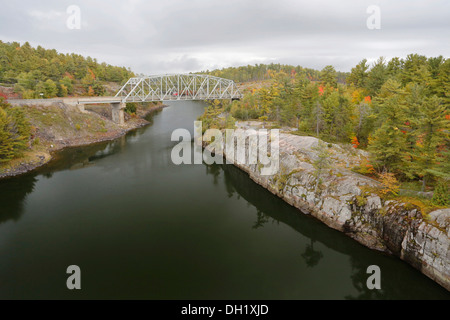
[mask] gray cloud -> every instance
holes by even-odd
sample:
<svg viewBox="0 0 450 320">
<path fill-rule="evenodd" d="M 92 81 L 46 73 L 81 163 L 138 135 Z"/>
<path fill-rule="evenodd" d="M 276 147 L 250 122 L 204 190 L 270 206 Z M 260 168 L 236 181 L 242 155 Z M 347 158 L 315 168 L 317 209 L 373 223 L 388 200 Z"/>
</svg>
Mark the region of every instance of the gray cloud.
<svg viewBox="0 0 450 320">
<path fill-rule="evenodd" d="M 230 0 L 226 1 L 196 0 L 187 1 L 177 0 L 155 1 L 133 0 L 125 1 L 113 0 L 108 2 L 99 0 L 83 1 L 68 0 L 56 1 L 38 1 L 24 0 L 19 3 L 5 2 L 0 13 L 0 39 L 4 41 L 28 41 L 33 45 L 40 45 L 63 52 L 74 52 L 94 57 L 112 64 L 130 66 L 135 72 L 151 74 L 169 72 L 185 72 L 234 65 L 275 62 L 286 63 L 321 69 L 325 65 L 332 64 L 339 70 L 347 71 L 364 57 L 374 61 L 380 56 L 391 57 L 398 56 L 403 57 L 412 52 L 433 56 L 442 55 L 446 57 L 450 55 L 449 33 L 450 29 L 450 2 L 445 0 L 385 1 L 381 0 L 321 1 L 267 0 L 254 1 Z M 67 14 L 66 10 L 69 5 L 78 5 L 81 10 L 82 30 L 71 30 L 66 27 Z M 366 26 L 368 5 L 379 5 L 381 10 L 381 30 L 369 30 Z"/>
</svg>

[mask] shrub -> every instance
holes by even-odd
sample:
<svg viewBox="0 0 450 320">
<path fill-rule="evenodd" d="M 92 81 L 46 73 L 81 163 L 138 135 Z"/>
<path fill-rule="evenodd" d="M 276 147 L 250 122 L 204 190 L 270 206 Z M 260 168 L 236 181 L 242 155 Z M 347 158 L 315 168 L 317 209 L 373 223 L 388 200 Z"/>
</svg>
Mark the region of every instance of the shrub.
<svg viewBox="0 0 450 320">
<path fill-rule="evenodd" d="M 446 206 L 450 205 L 450 192 L 449 187 L 447 182 L 443 180 L 438 183 L 434 191 L 432 199 L 432 203 L 436 205 L 442 206 Z"/>
<path fill-rule="evenodd" d="M 359 144 L 360 144 L 356 136 L 353 136 L 351 139 L 351 143 L 354 149 L 355 147 L 355 149 L 358 148 Z"/>
<path fill-rule="evenodd" d="M 133 102 L 134 103 L 127 103 L 126 105 L 125 112 L 129 113 L 127 114 L 132 114 L 136 113 L 137 109 L 137 104 Z"/>
<path fill-rule="evenodd" d="M 352 168 L 352 171 L 359 173 L 363 175 L 367 175 L 369 176 L 374 174 L 375 172 L 375 170 L 372 165 L 371 165 L 367 159 L 363 159 L 360 163 L 360 165 Z"/>
<path fill-rule="evenodd" d="M 356 196 L 356 204 L 360 207 L 365 206 L 367 203 L 367 198 L 363 196 Z"/>
<path fill-rule="evenodd" d="M 380 193 L 384 196 L 389 195 L 393 195 L 397 196 L 399 191 L 399 183 L 394 174 L 388 172 L 384 172 L 378 175 L 381 183 Z"/>
</svg>

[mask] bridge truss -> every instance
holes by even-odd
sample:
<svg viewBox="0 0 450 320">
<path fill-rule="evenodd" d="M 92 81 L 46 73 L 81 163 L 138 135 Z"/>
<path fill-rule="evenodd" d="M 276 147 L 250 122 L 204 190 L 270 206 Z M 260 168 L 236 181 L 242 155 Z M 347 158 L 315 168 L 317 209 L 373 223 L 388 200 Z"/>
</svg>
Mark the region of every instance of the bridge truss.
<svg viewBox="0 0 450 320">
<path fill-rule="evenodd" d="M 234 81 L 213 76 L 197 74 L 174 74 L 172 75 L 158 75 L 154 76 L 130 78 L 115 96 L 122 99 L 122 102 L 143 102 L 160 101 L 183 100 L 205 100 L 224 99 L 237 100 L 243 98 Z"/>
</svg>

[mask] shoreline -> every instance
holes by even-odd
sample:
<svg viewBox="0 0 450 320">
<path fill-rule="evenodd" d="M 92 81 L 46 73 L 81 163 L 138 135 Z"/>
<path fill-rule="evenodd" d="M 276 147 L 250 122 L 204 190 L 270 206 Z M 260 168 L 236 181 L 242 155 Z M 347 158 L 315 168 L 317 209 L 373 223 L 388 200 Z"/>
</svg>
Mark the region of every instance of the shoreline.
<svg viewBox="0 0 450 320">
<path fill-rule="evenodd" d="M 363 151 L 358 150 L 353 154 L 338 145 L 330 144 L 333 164 L 331 168 L 319 176 L 320 187 L 315 190 L 316 177 L 313 162 L 317 155 L 312 149 L 318 142 L 317 138 L 280 133 L 280 169 L 278 173 L 267 176 L 261 174 L 262 164 L 242 164 L 234 162 L 233 165 L 247 174 L 250 179 L 298 210 L 299 214 L 310 215 L 331 228 L 341 232 L 370 249 L 394 256 L 404 261 L 450 292 L 450 208 L 439 208 L 427 213 L 422 212 L 420 208 L 412 204 L 396 200 L 383 199 L 374 190 L 380 186 L 377 181 L 351 171 L 348 166 L 341 166 L 342 158 L 354 165 L 365 156 Z M 205 149 L 223 156 L 225 161 L 228 157 L 224 148 L 218 151 L 215 147 L 203 141 L 196 141 Z M 237 126 L 249 128 L 248 123 L 240 122 Z M 244 148 L 249 151 L 248 139 Z"/>
<path fill-rule="evenodd" d="M 40 160 L 27 160 L 27 156 L 11 160 L 13 161 L 12 168 L 6 170 L 0 173 L 0 181 L 20 176 L 29 173 L 42 167 L 54 159 L 55 154 L 67 148 L 75 148 L 114 140 L 119 138 L 134 130 L 144 127 L 151 123 L 144 118 L 155 112 L 163 109 L 168 106 L 164 104 L 160 104 L 146 110 L 140 111 L 136 118 L 130 118 L 126 123 L 127 127 L 123 126 L 117 129 L 87 137 L 81 138 L 69 138 L 61 140 L 54 140 L 50 148 L 44 151 L 31 151 Z"/>
</svg>

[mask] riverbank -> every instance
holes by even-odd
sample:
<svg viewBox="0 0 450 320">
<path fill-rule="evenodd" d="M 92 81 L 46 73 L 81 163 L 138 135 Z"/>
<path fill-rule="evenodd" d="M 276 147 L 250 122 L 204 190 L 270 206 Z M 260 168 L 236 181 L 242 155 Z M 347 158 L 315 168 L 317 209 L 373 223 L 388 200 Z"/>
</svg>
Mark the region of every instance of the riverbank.
<svg viewBox="0 0 450 320">
<path fill-rule="evenodd" d="M 378 191 L 380 187 L 379 182 L 354 172 L 351 169 L 364 163 L 368 156 L 366 152 L 345 146 L 334 144 L 325 144 L 330 165 L 318 174 L 316 162 L 319 157 L 319 139 L 312 137 L 300 136 L 284 132 L 280 134 L 279 154 L 280 160 L 279 170 L 276 174 L 265 176 L 261 174 L 262 164 L 246 165 L 234 164 L 247 173 L 251 179 L 299 210 L 304 214 L 310 214 L 330 227 L 344 233 L 367 247 L 399 257 L 450 291 L 450 208 L 439 208 L 426 213 L 419 207 L 413 204 L 383 197 Z M 237 127 L 244 129 L 261 129 L 261 122 L 238 122 Z M 222 154 L 227 158 L 226 149 Z M 212 148 L 205 143 L 204 148 Z M 248 140 L 245 147 L 248 151 Z"/>
<path fill-rule="evenodd" d="M 150 114 L 165 107 L 162 103 L 156 103 L 139 105 L 135 113 L 131 115 L 125 113 L 125 122 L 122 126 L 115 123 L 111 120 L 111 109 L 106 106 L 88 106 L 85 112 L 81 112 L 77 107 L 56 102 L 53 104 L 44 106 L 36 105 L 21 106 L 25 111 L 26 116 L 32 126 L 33 135 L 29 149 L 24 152 L 22 157 L 14 159 L 7 163 L 0 165 L 0 179 L 16 176 L 29 172 L 46 164 L 52 159 L 54 153 L 64 148 L 82 146 L 116 139 L 135 129 L 145 126 L 150 123 L 144 118 Z"/>
</svg>

